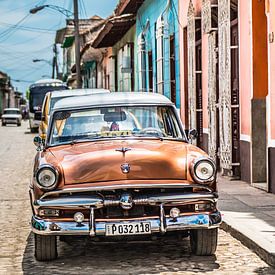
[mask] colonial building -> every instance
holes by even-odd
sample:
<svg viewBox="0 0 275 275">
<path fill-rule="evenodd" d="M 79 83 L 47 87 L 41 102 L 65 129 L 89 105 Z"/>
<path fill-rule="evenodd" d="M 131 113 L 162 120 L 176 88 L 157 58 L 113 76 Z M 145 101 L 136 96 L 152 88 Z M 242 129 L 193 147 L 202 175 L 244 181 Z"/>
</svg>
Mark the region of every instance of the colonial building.
<svg viewBox="0 0 275 275">
<path fill-rule="evenodd" d="M 3 113 L 3 110 L 6 108 L 14 107 L 19 108 L 20 106 L 20 101 L 22 97 L 22 93 L 14 89 L 14 88 L 11 83 L 10 78 L 6 73 L 0 71 L 0 118 Z"/>
<path fill-rule="evenodd" d="M 105 47 L 108 48 L 105 52 L 104 59 L 102 60 L 103 66 L 103 74 L 104 88 L 110 89 L 112 91 L 135 91 L 135 76 L 134 55 L 136 31 L 135 22 L 135 15 L 131 14 L 130 15 L 118 14 L 120 15 L 115 15 L 107 20 L 105 24 L 92 44 L 92 47 L 101 49 Z"/>
<path fill-rule="evenodd" d="M 75 55 L 74 27 L 74 23 L 72 19 L 67 19 L 66 23 L 66 27 L 57 31 L 55 40 L 55 44 L 59 44 L 63 50 L 62 54 L 63 62 L 62 75 L 63 81 L 67 81 L 68 85 L 72 87 L 76 87 L 76 78 Z M 91 65 L 87 59 L 89 60 L 89 56 L 100 58 L 100 53 L 98 52 L 94 53 L 94 56 L 89 50 L 89 44 L 93 38 L 96 32 L 100 30 L 105 20 L 97 16 L 94 16 L 88 19 L 80 19 L 79 21 L 80 43 L 82 63 L 83 82 L 85 86 L 90 85 L 88 84 L 87 75 L 90 73 Z"/>
<path fill-rule="evenodd" d="M 216 162 L 223 175 L 248 182 L 253 186 L 275 193 L 275 155 L 275 33 L 275 4 L 273 0 L 120 0 L 112 16 L 107 19 L 89 42 L 83 39 L 82 55 L 84 87 L 102 87 L 115 91 L 138 91 L 155 92 L 163 94 L 172 100 L 180 111 L 186 129 L 197 128 L 198 137 L 195 143 L 209 153 Z"/>
<path fill-rule="evenodd" d="M 136 64 L 136 76 L 137 90 L 155 92 L 163 94 L 172 100 L 179 109 L 180 107 L 180 87 L 179 54 L 179 39 L 178 8 L 178 0 L 173 0 L 169 1 L 165 0 L 161 0 L 157 1 L 153 0 L 147 0 L 142 5 L 137 12 L 136 35 L 136 47 L 137 52 L 135 64 Z"/>
<path fill-rule="evenodd" d="M 275 174 L 271 167 L 274 162 L 275 113 L 274 82 L 274 52 L 275 3 L 271 1 L 257 0 L 191 0 L 179 2 L 180 40 L 181 101 L 181 114 L 188 128 L 197 128 L 199 134 L 197 145 L 205 149 L 215 159 L 224 175 L 242 179 L 258 187 L 275 193 Z"/>
</svg>

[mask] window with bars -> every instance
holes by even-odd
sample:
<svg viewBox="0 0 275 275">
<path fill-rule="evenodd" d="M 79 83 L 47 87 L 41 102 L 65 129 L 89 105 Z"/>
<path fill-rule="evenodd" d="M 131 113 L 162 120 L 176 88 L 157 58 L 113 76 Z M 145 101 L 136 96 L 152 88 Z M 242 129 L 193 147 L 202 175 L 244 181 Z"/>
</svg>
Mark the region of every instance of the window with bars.
<svg viewBox="0 0 275 275">
<path fill-rule="evenodd" d="M 145 41 L 143 33 L 142 33 L 138 36 L 138 40 L 137 42 L 138 46 L 138 50 L 137 54 L 138 58 L 138 77 L 139 75 L 138 82 L 138 90 L 143 92 L 146 91 L 146 56 Z"/>
<path fill-rule="evenodd" d="M 119 70 L 120 74 L 119 81 L 119 90 L 122 91 L 132 91 L 133 89 L 133 62 L 133 44 L 131 43 L 127 43 L 119 52 Z"/>
<path fill-rule="evenodd" d="M 164 61 L 163 63 L 164 55 L 163 57 L 164 40 L 164 36 L 163 38 L 164 32 L 164 22 L 162 16 L 160 16 L 157 21 L 156 24 L 156 63 L 157 77 L 156 81 L 157 85 L 157 92 L 161 94 L 165 93 L 164 92 L 164 88 L 163 65 Z"/>
<path fill-rule="evenodd" d="M 116 61 L 115 63 L 116 57 L 114 56 L 112 56 L 110 57 L 109 58 L 108 74 L 109 76 L 109 87 L 110 91 L 116 91 L 116 80 L 115 73 L 116 75 L 115 65 Z"/>
</svg>

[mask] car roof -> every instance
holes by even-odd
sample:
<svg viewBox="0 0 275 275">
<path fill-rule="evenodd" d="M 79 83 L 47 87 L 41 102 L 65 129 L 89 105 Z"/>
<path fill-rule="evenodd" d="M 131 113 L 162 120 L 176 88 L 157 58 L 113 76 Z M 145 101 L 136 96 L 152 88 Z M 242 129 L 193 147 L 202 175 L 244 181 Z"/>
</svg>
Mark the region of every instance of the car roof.
<svg viewBox="0 0 275 275">
<path fill-rule="evenodd" d="M 30 89 L 34 87 L 47 85 L 52 86 L 52 85 L 61 86 L 67 86 L 67 84 L 58 79 L 41 79 L 30 85 Z"/>
<path fill-rule="evenodd" d="M 33 84 L 51 83 L 63 83 L 61 80 L 57 79 L 41 79 L 37 81 Z"/>
<path fill-rule="evenodd" d="M 75 89 L 71 90 L 63 90 L 48 92 L 51 93 L 51 98 L 55 98 L 67 96 L 69 97 L 72 96 L 77 96 L 93 94 L 104 93 L 110 93 L 110 91 L 106 89 Z"/>
<path fill-rule="evenodd" d="M 109 93 L 104 93 L 88 95 L 89 96 L 70 97 L 62 99 L 57 102 L 54 107 L 54 111 L 58 110 L 67 109 L 74 109 L 94 107 L 103 106 L 108 106 L 121 105 L 125 106 L 138 105 L 173 105 L 173 103 L 166 97 L 160 94 L 155 93 L 143 92 L 113 92 Z"/>
<path fill-rule="evenodd" d="M 13 110 L 20 111 L 20 109 L 18 108 L 5 108 L 4 111 L 7 110 Z"/>
</svg>

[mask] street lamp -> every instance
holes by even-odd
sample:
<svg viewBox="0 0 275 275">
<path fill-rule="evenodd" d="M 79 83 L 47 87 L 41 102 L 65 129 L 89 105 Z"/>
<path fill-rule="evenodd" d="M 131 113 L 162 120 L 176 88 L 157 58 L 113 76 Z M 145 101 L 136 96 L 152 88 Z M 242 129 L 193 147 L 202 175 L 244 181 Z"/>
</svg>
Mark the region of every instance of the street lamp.
<svg viewBox="0 0 275 275">
<path fill-rule="evenodd" d="M 53 5 L 42 5 L 31 9 L 29 12 L 32 14 L 34 14 L 44 9 L 45 8 L 49 8 L 57 11 L 61 13 L 67 17 L 69 18 L 69 17 L 73 16 L 73 13 L 70 11 L 61 7 Z"/>
<path fill-rule="evenodd" d="M 42 59 L 35 59 L 31 60 L 35 63 L 40 62 L 45 62 L 52 66 L 52 62 L 48 60 Z"/>
<path fill-rule="evenodd" d="M 67 18 L 73 15 L 74 15 L 75 35 L 74 33 L 75 41 L 75 50 L 76 66 L 77 84 L 77 88 L 81 88 L 82 86 L 81 72 L 80 65 L 80 46 L 79 31 L 79 27 L 78 8 L 78 0 L 73 0 L 74 4 L 74 13 L 61 7 L 53 5 L 44 5 L 38 6 L 30 10 L 30 14 L 34 14 L 44 9 L 45 8 L 49 8 L 57 11 L 61 13 L 67 17 Z"/>
</svg>

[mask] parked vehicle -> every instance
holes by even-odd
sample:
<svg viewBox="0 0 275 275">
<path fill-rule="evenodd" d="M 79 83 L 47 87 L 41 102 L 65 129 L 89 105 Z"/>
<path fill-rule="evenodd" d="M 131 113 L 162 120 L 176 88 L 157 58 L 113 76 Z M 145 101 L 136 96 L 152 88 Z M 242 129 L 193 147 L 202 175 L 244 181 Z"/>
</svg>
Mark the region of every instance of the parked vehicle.
<svg viewBox="0 0 275 275">
<path fill-rule="evenodd" d="M 170 234 L 183 236 L 190 235 L 192 251 L 197 255 L 211 255 L 216 252 L 218 228 L 221 221 L 221 214 L 217 209 L 216 168 L 214 162 L 200 149 L 188 142 L 176 109 L 169 99 L 159 94 L 147 93 L 117 93 L 104 94 L 62 99 L 56 103 L 52 112 L 45 143 L 38 135 L 34 140 L 38 150 L 33 169 L 33 175 L 30 187 L 30 195 L 33 212 L 31 225 L 35 236 L 35 256 L 37 260 L 54 260 L 57 256 L 57 236 L 72 235 L 83 235 L 94 239 L 121 240 L 132 238 L 145 238 Z M 196 131 L 189 131 L 190 138 L 195 136 Z"/>
<path fill-rule="evenodd" d="M 77 96 L 83 96 L 92 94 L 105 93 L 110 93 L 110 91 L 105 89 L 74 89 L 72 90 L 64 90 L 58 91 L 48 92 L 45 96 L 42 107 L 42 113 L 41 122 L 39 128 L 39 132 L 42 139 L 45 139 L 48 127 L 51 112 L 56 102 L 63 98 Z"/>
<path fill-rule="evenodd" d="M 8 124 L 16 124 L 17 126 L 21 126 L 22 119 L 22 115 L 21 114 L 20 109 L 16 108 L 5 108 L 2 117 L 2 126 L 6 126 Z"/>
<path fill-rule="evenodd" d="M 30 129 L 32 133 L 37 132 L 40 124 L 41 116 L 41 110 L 43 101 L 45 96 L 47 92 L 67 89 L 67 85 L 61 81 L 57 79 L 43 79 L 38 81 L 31 85 L 29 89 L 30 93 L 29 94 L 29 119 Z"/>
</svg>

